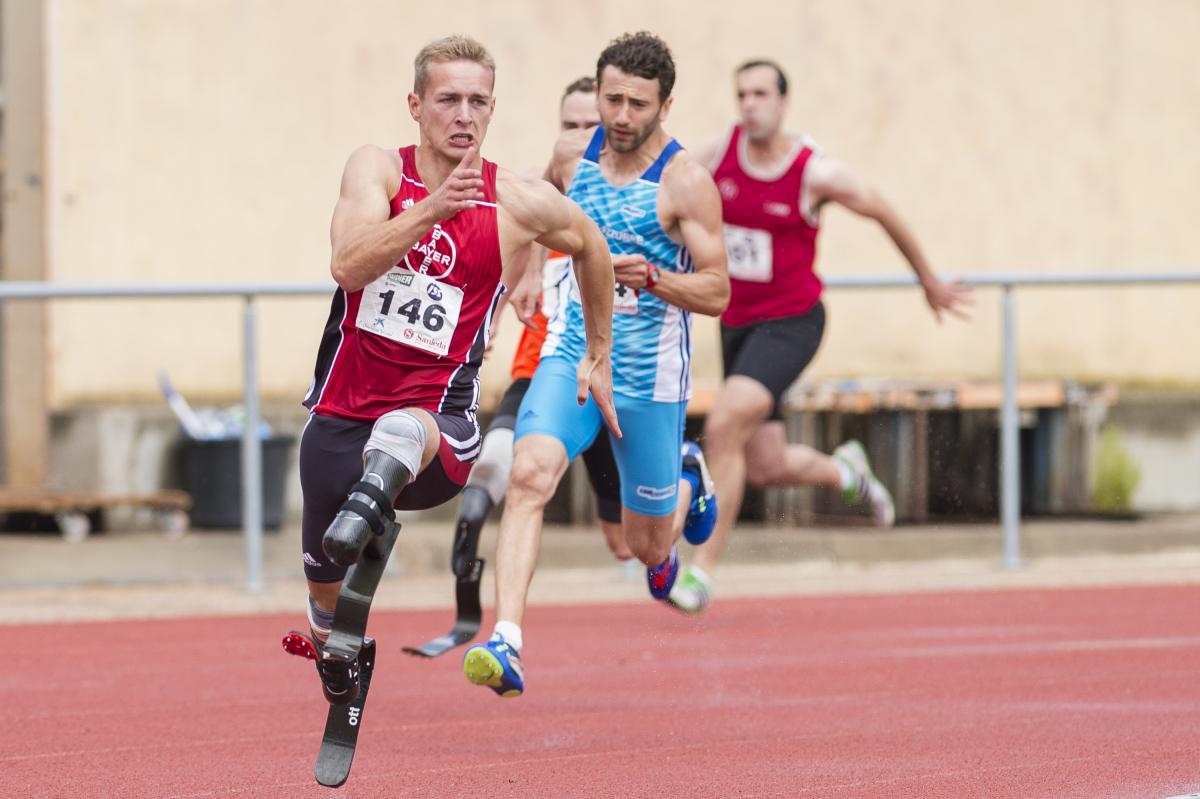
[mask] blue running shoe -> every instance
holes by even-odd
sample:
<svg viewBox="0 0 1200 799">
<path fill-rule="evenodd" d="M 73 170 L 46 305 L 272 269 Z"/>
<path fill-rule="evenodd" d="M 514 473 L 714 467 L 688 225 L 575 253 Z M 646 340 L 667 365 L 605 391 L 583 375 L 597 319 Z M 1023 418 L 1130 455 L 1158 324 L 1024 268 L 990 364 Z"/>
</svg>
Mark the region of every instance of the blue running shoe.
<svg viewBox="0 0 1200 799">
<path fill-rule="evenodd" d="M 682 446 L 682 466 L 683 478 L 692 484 L 693 494 L 683 529 L 683 536 L 692 545 L 701 545 L 711 536 L 717 517 L 717 498 L 714 485 L 700 446 L 693 441 L 685 441 Z"/>
<path fill-rule="evenodd" d="M 523 668 L 519 655 L 505 640 L 500 634 L 496 633 L 484 644 L 476 644 L 466 650 L 463 661 L 463 672 L 467 679 L 474 684 L 487 686 L 503 697 L 516 697 L 521 695 L 524 689 Z"/>
<path fill-rule="evenodd" d="M 672 546 L 669 557 L 659 566 L 647 568 L 647 577 L 650 593 L 655 599 L 666 600 L 669 595 L 679 573 L 680 565 L 676 547 Z"/>
</svg>

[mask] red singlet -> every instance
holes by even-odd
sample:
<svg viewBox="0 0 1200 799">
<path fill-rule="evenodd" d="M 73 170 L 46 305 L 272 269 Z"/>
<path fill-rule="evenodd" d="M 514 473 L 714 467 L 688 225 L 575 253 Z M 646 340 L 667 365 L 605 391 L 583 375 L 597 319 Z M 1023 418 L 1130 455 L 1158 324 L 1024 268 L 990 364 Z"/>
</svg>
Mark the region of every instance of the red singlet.
<svg viewBox="0 0 1200 799">
<path fill-rule="evenodd" d="M 472 416 L 478 404 L 479 371 L 487 341 L 489 324 L 502 290 L 500 283 L 502 264 L 497 223 L 495 163 L 483 160 L 483 201 L 434 226 L 396 265 L 365 288 L 355 292 L 336 291 L 318 354 L 314 378 L 304 404 L 317 414 L 371 422 L 389 411 L 414 406 L 435 412 Z M 401 148 L 402 180 L 390 203 L 392 219 L 429 194 L 415 167 L 415 146 Z"/>
<path fill-rule="evenodd" d="M 722 198 L 726 245 L 731 286 L 731 300 L 721 319 L 725 325 L 738 327 L 757 322 L 805 313 L 819 301 L 823 285 L 814 271 L 818 227 L 804 217 L 799 206 L 805 170 L 814 150 L 805 145 L 782 175 L 770 182 L 752 176 L 742 167 L 741 156 L 742 129 L 735 126 L 714 177 Z"/>
</svg>

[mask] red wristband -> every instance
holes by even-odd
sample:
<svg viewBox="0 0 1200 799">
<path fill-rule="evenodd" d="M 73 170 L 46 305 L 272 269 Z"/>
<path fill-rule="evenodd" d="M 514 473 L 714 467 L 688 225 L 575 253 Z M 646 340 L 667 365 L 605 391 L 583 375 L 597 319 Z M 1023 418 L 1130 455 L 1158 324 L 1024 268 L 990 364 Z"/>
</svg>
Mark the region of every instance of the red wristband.
<svg viewBox="0 0 1200 799">
<path fill-rule="evenodd" d="M 660 277 L 660 271 L 658 267 L 654 265 L 648 265 L 645 281 L 645 288 L 650 289 L 655 287 L 659 281 Z"/>
</svg>

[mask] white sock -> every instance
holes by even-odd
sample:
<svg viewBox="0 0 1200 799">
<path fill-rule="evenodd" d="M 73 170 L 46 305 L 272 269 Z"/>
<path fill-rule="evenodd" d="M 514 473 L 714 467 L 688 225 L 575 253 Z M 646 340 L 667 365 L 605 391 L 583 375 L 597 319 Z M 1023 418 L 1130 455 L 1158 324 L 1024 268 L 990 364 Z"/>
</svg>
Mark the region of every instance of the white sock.
<svg viewBox="0 0 1200 799">
<path fill-rule="evenodd" d="M 840 459 L 835 458 L 834 463 L 839 472 L 841 487 L 843 491 L 848 490 L 857 486 L 857 477 L 851 468 Z"/>
<path fill-rule="evenodd" d="M 325 644 L 330 634 L 334 613 L 322 609 L 317 606 L 314 600 L 310 597 L 308 601 L 308 610 L 307 615 L 311 632 L 319 644 Z"/>
<path fill-rule="evenodd" d="M 522 649 L 523 645 L 522 631 L 520 626 L 514 622 L 506 621 L 497 621 L 492 632 L 500 634 L 509 645 L 519 653 Z"/>
</svg>

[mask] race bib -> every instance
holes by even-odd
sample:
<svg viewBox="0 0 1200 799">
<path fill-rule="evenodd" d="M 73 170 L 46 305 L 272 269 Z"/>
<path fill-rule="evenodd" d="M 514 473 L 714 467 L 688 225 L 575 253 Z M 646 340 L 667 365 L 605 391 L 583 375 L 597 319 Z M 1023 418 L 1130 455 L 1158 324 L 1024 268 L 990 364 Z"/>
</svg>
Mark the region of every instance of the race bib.
<svg viewBox="0 0 1200 799">
<path fill-rule="evenodd" d="M 460 316 L 464 293 L 460 288 L 440 283 L 435 278 L 398 267 L 394 267 L 363 290 L 356 322 L 358 328 L 432 354 L 443 356 L 449 352 L 450 344 Z"/>
<path fill-rule="evenodd" d="M 747 228 L 726 224 L 724 230 L 729 276 L 743 281 L 764 283 L 770 282 L 773 276 L 773 240 L 769 231 Z"/>
<path fill-rule="evenodd" d="M 613 309 L 613 314 L 620 314 L 635 315 L 638 311 L 638 294 L 637 290 L 627 287 L 620 283 L 616 283 L 614 288 Z"/>
</svg>

